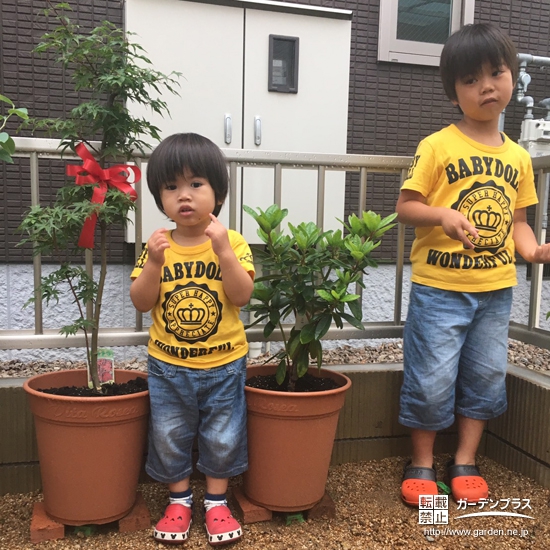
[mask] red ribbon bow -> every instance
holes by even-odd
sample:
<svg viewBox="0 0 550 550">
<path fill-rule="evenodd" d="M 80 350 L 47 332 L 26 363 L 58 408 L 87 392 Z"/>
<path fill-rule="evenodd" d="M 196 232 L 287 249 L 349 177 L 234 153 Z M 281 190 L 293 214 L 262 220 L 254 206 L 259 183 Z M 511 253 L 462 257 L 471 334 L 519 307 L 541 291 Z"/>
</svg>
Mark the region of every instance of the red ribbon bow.
<svg viewBox="0 0 550 550">
<path fill-rule="evenodd" d="M 99 164 L 83 143 L 79 143 L 76 147 L 76 152 L 83 161 L 82 166 L 76 165 L 68 165 L 65 172 L 69 176 L 74 176 L 76 185 L 91 184 L 95 183 L 100 184 L 93 188 L 92 202 L 100 205 L 104 202 L 108 187 L 114 187 L 129 195 L 134 202 L 137 198 L 137 194 L 135 190 L 127 180 L 131 173 L 135 175 L 134 183 L 141 179 L 141 171 L 137 166 L 129 165 L 116 165 L 106 169 L 101 168 Z M 85 220 L 77 246 L 90 249 L 94 247 L 94 234 L 98 215 L 94 213 Z"/>
</svg>

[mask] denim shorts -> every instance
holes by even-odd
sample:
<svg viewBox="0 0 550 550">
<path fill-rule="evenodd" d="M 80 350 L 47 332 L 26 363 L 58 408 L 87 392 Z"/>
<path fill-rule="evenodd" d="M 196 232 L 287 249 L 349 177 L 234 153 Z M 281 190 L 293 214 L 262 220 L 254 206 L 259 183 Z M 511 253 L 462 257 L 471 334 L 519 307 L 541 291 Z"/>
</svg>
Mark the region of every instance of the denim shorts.
<svg viewBox="0 0 550 550">
<path fill-rule="evenodd" d="M 209 477 L 224 479 L 243 473 L 248 467 L 245 388 L 246 374 L 246 356 L 222 366 L 206 369 L 196 369 L 172 365 L 149 356 L 148 365 L 148 380 L 151 408 L 149 428 L 148 453 L 145 470 L 155 480 L 166 483 L 175 483 L 190 476 L 193 470 L 192 453 L 193 442 L 197 436 L 199 456 L 196 468 Z"/>
<path fill-rule="evenodd" d="M 503 414 L 507 406 L 505 380 L 507 365 L 508 331 L 512 299 L 512 287 L 489 292 L 465 293 L 443 290 L 412 283 L 408 313 L 404 331 L 404 378 L 401 390 L 399 423 L 411 428 L 436 431 L 449 427 L 454 421 L 455 413 L 472 419 L 487 420 Z"/>
</svg>

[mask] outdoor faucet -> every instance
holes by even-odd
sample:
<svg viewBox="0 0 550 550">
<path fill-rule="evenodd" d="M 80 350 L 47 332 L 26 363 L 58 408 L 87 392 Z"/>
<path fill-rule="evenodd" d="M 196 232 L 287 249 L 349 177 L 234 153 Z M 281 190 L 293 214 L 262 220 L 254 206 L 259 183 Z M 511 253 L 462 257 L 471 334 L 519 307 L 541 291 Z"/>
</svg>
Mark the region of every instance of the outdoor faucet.
<svg viewBox="0 0 550 550">
<path fill-rule="evenodd" d="M 517 85 L 516 99 L 518 103 L 524 104 L 526 109 L 525 119 L 533 119 L 533 112 L 534 101 L 533 97 L 525 95 L 527 88 L 531 81 L 531 76 L 526 72 L 526 68 L 527 62 L 523 60 L 520 64 Z"/>
<path fill-rule="evenodd" d="M 538 102 L 537 106 L 545 109 L 546 111 L 546 115 L 545 120 L 550 120 L 550 98 L 546 98 Z"/>
<path fill-rule="evenodd" d="M 526 109 L 526 113 L 524 117 L 524 119 L 534 119 L 533 112 L 534 101 L 533 97 L 529 96 L 523 96 L 518 98 L 517 99 L 518 103 L 523 104 L 524 104 Z"/>
<path fill-rule="evenodd" d="M 521 94 L 521 98 L 527 92 L 527 88 L 531 81 L 531 77 L 529 73 L 526 72 L 526 67 L 527 63 L 525 62 L 520 63 L 518 78 L 517 81 L 517 91 L 518 95 Z"/>
</svg>

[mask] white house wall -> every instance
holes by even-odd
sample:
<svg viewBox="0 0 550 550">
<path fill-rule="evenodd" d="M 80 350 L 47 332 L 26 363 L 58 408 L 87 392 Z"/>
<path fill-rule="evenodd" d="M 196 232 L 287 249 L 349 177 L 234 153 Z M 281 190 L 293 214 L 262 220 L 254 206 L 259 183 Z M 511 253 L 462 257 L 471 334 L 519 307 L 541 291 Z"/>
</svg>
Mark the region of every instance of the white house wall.
<svg viewBox="0 0 550 550">
<path fill-rule="evenodd" d="M 262 1 L 260 10 L 255 2 L 234 2 L 233 6 L 175 0 L 127 0 L 125 7 L 126 29 L 134 33 L 156 68 L 166 73 L 181 72 L 179 96 L 165 94 L 164 98 L 171 114 L 170 118 L 151 116 L 146 106 L 132 106 L 133 113 L 151 118 L 164 137 L 176 132 L 195 132 L 205 135 L 222 148 L 340 154 L 346 153 L 347 139 L 351 28 L 351 12 L 323 9 L 323 17 L 314 14 L 322 8 Z M 265 208 L 274 202 L 273 167 L 268 169 L 246 168 L 237 175 L 237 228 L 250 243 L 259 243 L 254 222 L 249 216 L 242 216 L 241 204 Z M 298 93 L 268 92 L 269 34 L 299 37 Z M 289 222 L 296 224 L 302 221 L 315 221 L 317 208 L 317 175 L 315 171 L 283 170 L 282 206 L 289 208 Z M 324 225 L 327 229 L 339 227 L 336 218 L 344 218 L 345 174 L 327 171 Z M 155 228 L 166 226 L 167 220 L 156 208 L 146 188 L 144 179 L 142 217 L 144 242 Z M 261 120 L 261 143 L 257 143 L 254 130 L 256 116 Z M 224 124 L 227 116 L 231 118 L 232 136 L 228 144 Z M 228 209 L 224 208 L 220 216 L 222 223 L 229 224 Z M 135 242 L 132 225 L 126 235 L 127 242 Z"/>
</svg>

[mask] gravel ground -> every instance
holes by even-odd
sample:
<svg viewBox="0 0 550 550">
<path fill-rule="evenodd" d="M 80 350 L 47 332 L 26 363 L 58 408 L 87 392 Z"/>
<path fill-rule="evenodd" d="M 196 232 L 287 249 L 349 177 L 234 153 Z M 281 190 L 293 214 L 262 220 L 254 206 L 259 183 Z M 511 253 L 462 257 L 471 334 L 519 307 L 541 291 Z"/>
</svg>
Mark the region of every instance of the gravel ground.
<svg viewBox="0 0 550 550">
<path fill-rule="evenodd" d="M 394 548 L 420 550 L 501 548 L 499 549 L 548 549 L 550 545 L 550 491 L 484 457 L 480 457 L 478 463 L 490 486 L 489 506 L 512 512 L 514 505 L 529 506 L 520 511 L 534 519 L 507 517 L 479 517 L 456 519 L 460 515 L 481 511 L 479 506 L 465 510 L 461 509 L 451 500 L 449 504 L 449 521 L 447 525 L 419 525 L 419 510 L 405 506 L 400 500 L 399 489 L 404 459 L 390 458 L 377 461 L 342 465 L 331 468 L 326 488 L 336 504 L 336 518 L 328 520 L 308 520 L 303 523 L 293 521 L 288 526 L 285 514 L 274 514 L 273 521 L 244 525 L 244 538 L 233 547 L 239 550 L 300 550 L 305 549 L 326 550 L 385 550 Z M 152 539 L 150 530 L 120 534 L 113 525 L 104 526 L 92 536 L 80 537 L 68 526 L 65 539 L 32 545 L 29 541 L 29 528 L 33 502 L 42 497 L 38 494 L 0 496 L 0 549 L 5 550 L 111 550 L 159 549 L 165 547 Z M 154 523 L 160 518 L 168 499 L 164 486 L 152 483 L 140 486 Z M 196 509 L 190 538 L 184 547 L 192 549 L 206 549 L 211 547 L 207 543 L 200 515 Z M 196 502 L 202 501 L 203 485 L 201 481 L 194 481 L 193 486 Z M 435 461 L 441 475 L 448 455 L 438 455 Z"/>
<path fill-rule="evenodd" d="M 402 340 L 395 341 L 385 342 L 377 346 L 359 346 L 345 345 L 332 349 L 323 350 L 323 361 L 325 365 L 336 364 L 396 363 L 403 363 Z M 550 375 L 550 350 L 543 349 L 532 345 L 509 339 L 508 354 L 508 360 L 511 364 Z M 84 363 L 63 360 L 46 363 L 37 361 L 31 362 L 23 362 L 15 360 L 0 362 L 0 378 L 19 377 L 27 377 L 40 373 L 67 369 L 84 368 Z M 133 369 L 146 371 L 146 365 L 145 361 L 130 360 L 130 361 L 116 363 L 117 368 Z M 248 362 L 251 364 L 264 363 L 268 356 L 261 356 Z"/>
<path fill-rule="evenodd" d="M 383 550 L 397 548 L 417 550 L 466 549 L 475 550 L 489 548 L 512 549 L 550 549 L 550 490 L 512 471 L 485 457 L 479 457 L 478 463 L 490 486 L 489 502 L 485 508 L 527 514 L 534 519 L 497 516 L 457 518 L 464 514 L 482 511 L 480 506 L 462 510 L 453 501 L 449 501 L 449 520 L 447 525 L 420 525 L 418 510 L 403 505 L 399 496 L 399 487 L 405 458 L 396 457 L 375 461 L 340 465 L 331 468 L 326 488 L 336 504 L 336 519 L 287 523 L 285 514 L 274 514 L 273 521 L 244 525 L 244 539 L 234 546 L 240 550 L 300 550 L 305 549 L 352 550 Z M 157 549 L 165 547 L 154 541 L 149 530 L 125 534 L 118 533 L 114 525 L 103 526 L 92 536 L 86 537 L 67 526 L 65 539 L 32 545 L 28 539 L 33 503 L 42 499 L 39 493 L 0 496 L 0 550 L 104 550 Z M 325 364 L 391 363 L 402 362 L 401 341 L 395 341 L 372 347 L 344 346 L 324 352 Z M 509 341 L 509 363 L 550 374 L 550 352 L 520 342 Z M 77 363 L 62 361 L 46 364 L 10 361 L 0 363 L 0 377 L 22 377 L 41 372 L 84 366 Z M 153 483 L 139 486 L 148 506 L 154 523 L 160 518 L 167 503 L 167 494 L 164 485 Z M 200 515 L 196 509 L 190 539 L 184 547 L 199 549 L 208 548 Z M 449 455 L 437 455 L 436 465 L 441 479 Z M 202 501 L 203 483 L 195 480 L 193 486 L 196 502 Z M 144 362 L 130 361 L 119 367 L 144 370 Z M 261 362 L 263 357 L 250 362 Z M 240 483 L 238 477 L 231 483 Z"/>
</svg>

